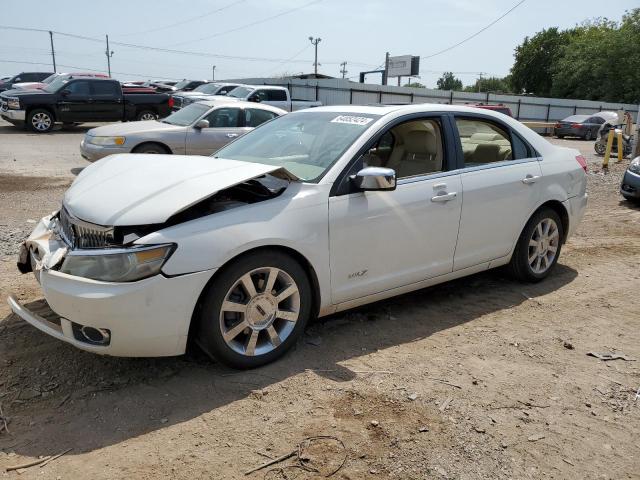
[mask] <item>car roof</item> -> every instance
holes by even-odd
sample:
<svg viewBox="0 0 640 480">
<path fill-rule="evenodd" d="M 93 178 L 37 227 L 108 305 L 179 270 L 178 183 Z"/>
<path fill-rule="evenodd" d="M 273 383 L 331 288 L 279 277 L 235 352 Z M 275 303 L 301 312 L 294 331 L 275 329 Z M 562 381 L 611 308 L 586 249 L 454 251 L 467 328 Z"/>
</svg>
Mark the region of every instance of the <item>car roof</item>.
<svg viewBox="0 0 640 480">
<path fill-rule="evenodd" d="M 386 115 L 393 112 L 401 113 L 440 112 L 479 113 L 503 119 L 504 115 L 491 109 L 483 109 L 476 107 L 466 105 L 431 103 L 417 103 L 415 104 L 377 105 L 345 105 L 323 106 L 313 108 L 313 111 L 357 113 L 362 113 L 380 115 Z"/>
<path fill-rule="evenodd" d="M 585 115 L 582 114 L 578 115 L 572 115 L 565 118 L 561 121 L 583 121 L 591 117 L 593 115 Z"/>
<path fill-rule="evenodd" d="M 266 104 L 257 103 L 253 102 L 237 101 L 226 101 L 223 99 L 218 99 L 216 100 L 204 100 L 193 103 L 196 104 L 202 104 L 211 107 L 219 107 L 224 106 L 245 108 L 249 108 L 260 109 L 269 111 L 280 114 L 287 113 L 285 110 Z"/>
</svg>

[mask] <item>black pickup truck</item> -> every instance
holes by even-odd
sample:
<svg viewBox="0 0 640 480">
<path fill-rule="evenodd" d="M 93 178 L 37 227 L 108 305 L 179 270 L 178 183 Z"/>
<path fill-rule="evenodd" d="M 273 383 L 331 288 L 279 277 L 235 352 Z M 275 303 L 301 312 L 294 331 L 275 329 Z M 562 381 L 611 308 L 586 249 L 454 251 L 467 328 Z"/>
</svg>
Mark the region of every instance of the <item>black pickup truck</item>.
<svg viewBox="0 0 640 480">
<path fill-rule="evenodd" d="M 65 76 L 55 80 L 42 90 L 8 91 L 0 94 L 0 116 L 5 120 L 17 126 L 26 125 L 34 131 L 40 133 L 50 132 L 55 123 L 70 125 L 88 122 L 108 122 L 138 120 L 148 120 L 165 117 L 171 113 L 170 95 L 161 93 L 123 93 L 121 84 L 114 79 L 78 78 Z"/>
</svg>

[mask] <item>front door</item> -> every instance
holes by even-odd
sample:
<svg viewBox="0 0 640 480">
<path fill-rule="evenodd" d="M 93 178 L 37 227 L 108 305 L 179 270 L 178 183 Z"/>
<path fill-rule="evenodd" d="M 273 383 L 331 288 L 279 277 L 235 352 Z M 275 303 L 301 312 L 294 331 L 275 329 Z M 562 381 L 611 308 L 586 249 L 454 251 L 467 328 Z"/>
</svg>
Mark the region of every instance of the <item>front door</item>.
<svg viewBox="0 0 640 480">
<path fill-rule="evenodd" d="M 59 120 L 65 123 L 91 121 L 94 115 L 93 113 L 94 109 L 89 80 L 72 80 L 66 84 L 59 95 L 58 104 Z"/>
<path fill-rule="evenodd" d="M 507 256 L 513 248 L 527 220 L 539 203 L 541 196 L 540 190 L 541 168 L 534 150 L 506 126 L 494 120 L 481 117 L 455 117 L 460 139 L 459 145 L 464 157 L 464 168 L 460 171 L 464 198 L 454 265 L 454 269 L 458 270 Z"/>
<path fill-rule="evenodd" d="M 445 148 L 445 132 L 441 117 L 435 116 L 415 119 L 398 124 L 386 131 L 372 148 L 355 165 L 355 171 L 362 166 L 380 166 L 394 169 L 399 180 L 395 191 L 349 192 L 332 196 L 329 200 L 330 254 L 332 301 L 337 304 L 452 272 L 462 201 L 462 189 L 460 175 L 451 169 L 456 155 L 449 155 Z"/>
<path fill-rule="evenodd" d="M 209 127 L 200 129 L 192 127 L 188 130 L 186 140 L 186 153 L 192 155 L 210 155 L 228 143 L 251 129 L 244 127 L 244 119 L 242 109 L 235 107 L 221 107 L 212 111 L 202 119 L 209 121 Z"/>
</svg>

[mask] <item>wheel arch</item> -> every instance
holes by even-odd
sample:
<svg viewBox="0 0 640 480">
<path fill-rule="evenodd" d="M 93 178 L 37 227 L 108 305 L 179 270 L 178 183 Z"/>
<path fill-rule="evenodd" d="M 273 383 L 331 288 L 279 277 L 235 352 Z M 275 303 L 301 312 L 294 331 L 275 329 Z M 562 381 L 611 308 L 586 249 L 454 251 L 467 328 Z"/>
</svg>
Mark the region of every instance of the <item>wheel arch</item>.
<svg viewBox="0 0 640 480">
<path fill-rule="evenodd" d="M 312 305 L 311 312 L 313 318 L 317 317 L 320 311 L 321 299 L 321 292 L 318 277 L 315 269 L 307 257 L 298 251 L 288 246 L 273 244 L 275 245 L 265 245 L 259 246 L 242 251 L 229 259 L 219 268 L 218 268 L 205 285 L 199 295 L 193 311 L 190 323 L 188 335 L 190 341 L 193 337 L 193 333 L 196 322 L 194 321 L 200 310 L 205 293 L 209 287 L 226 269 L 230 265 L 245 255 L 256 253 L 262 251 L 279 251 L 291 257 L 300 264 L 307 274 L 311 285 Z"/>
<path fill-rule="evenodd" d="M 164 149 L 166 153 L 171 154 L 173 154 L 173 152 L 169 146 L 164 143 L 160 141 L 152 140 L 146 140 L 139 143 L 134 147 L 131 150 L 131 152 L 135 153 L 135 150 L 145 145 L 157 145 Z"/>
<path fill-rule="evenodd" d="M 563 203 L 557 200 L 549 200 L 539 206 L 532 214 L 529 218 L 539 211 L 544 208 L 549 208 L 555 211 L 561 219 L 563 232 L 563 238 L 561 239 L 563 244 L 566 242 L 570 224 L 569 214 Z"/>
</svg>

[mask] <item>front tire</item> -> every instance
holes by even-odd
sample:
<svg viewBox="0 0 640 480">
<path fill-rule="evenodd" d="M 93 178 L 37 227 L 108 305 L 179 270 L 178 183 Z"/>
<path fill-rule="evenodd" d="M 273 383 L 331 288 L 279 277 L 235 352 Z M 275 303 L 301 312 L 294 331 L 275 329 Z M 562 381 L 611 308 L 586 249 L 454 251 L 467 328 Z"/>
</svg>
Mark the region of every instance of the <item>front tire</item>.
<svg viewBox="0 0 640 480">
<path fill-rule="evenodd" d="M 132 153 L 156 154 L 170 154 L 171 152 L 161 145 L 156 143 L 146 143 L 141 145 L 140 145 L 133 149 Z"/>
<path fill-rule="evenodd" d="M 594 149 L 597 155 L 604 155 L 606 150 L 606 145 L 603 143 L 599 141 L 598 141 L 594 143 Z"/>
<path fill-rule="evenodd" d="M 235 261 L 223 270 L 206 289 L 196 319 L 197 323 L 195 341 L 208 355 L 229 366 L 240 369 L 254 368 L 271 362 L 280 357 L 293 346 L 302 333 L 311 314 L 312 297 L 310 283 L 306 272 L 296 260 L 279 251 L 264 250 L 248 254 Z"/>
<path fill-rule="evenodd" d="M 585 133 L 584 140 L 588 141 L 592 140 L 592 132 L 590 129 Z"/>
<path fill-rule="evenodd" d="M 46 133 L 50 132 L 53 128 L 55 123 L 53 115 L 48 110 L 42 109 L 34 109 L 29 113 L 27 122 L 31 130 L 37 133 Z"/>
<path fill-rule="evenodd" d="M 541 281 L 548 276 L 556 264 L 560 255 L 564 233 L 561 220 L 557 212 L 550 208 L 542 208 L 535 213 L 527 223 L 520 236 L 509 265 L 509 269 L 512 275 L 520 281 L 533 283 Z"/>
</svg>

